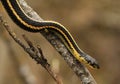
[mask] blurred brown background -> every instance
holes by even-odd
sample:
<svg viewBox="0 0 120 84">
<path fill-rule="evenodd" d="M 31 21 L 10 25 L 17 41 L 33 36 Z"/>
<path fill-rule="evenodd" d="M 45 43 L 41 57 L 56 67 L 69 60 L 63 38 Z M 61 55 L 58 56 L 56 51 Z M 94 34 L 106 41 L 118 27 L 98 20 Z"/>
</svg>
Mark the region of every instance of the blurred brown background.
<svg viewBox="0 0 120 84">
<path fill-rule="evenodd" d="M 82 50 L 89 54 L 98 60 L 99 64 L 100 64 L 101 68 L 100 70 L 94 70 L 89 68 L 90 71 L 94 77 L 98 84 L 120 84 L 119 80 L 120 71 L 119 73 L 120 68 L 119 63 L 120 65 L 120 45 L 119 47 L 120 39 L 120 0 L 66 0 L 26 0 L 31 7 L 44 19 L 47 20 L 53 20 L 59 22 L 65 26 L 71 33 Z M 48 73 L 40 66 L 36 64 L 36 62 L 29 57 L 22 49 L 22 48 L 18 46 L 8 34 L 1 24 L 0 25 L 0 84 L 51 84 L 55 84 L 54 80 L 50 77 Z M 35 33 L 37 34 L 27 32 L 21 29 L 14 24 L 8 16 L 0 3 L 0 12 L 10 25 L 13 30 L 17 33 L 19 37 L 23 40 L 21 36 L 22 34 L 26 34 L 36 45 L 38 44 L 40 45 L 42 49 L 44 54 L 49 61 L 49 62 L 52 66 L 54 70 L 60 74 L 64 84 L 80 84 L 80 80 L 77 77 L 68 66 L 63 59 L 43 37 L 39 33 Z"/>
</svg>

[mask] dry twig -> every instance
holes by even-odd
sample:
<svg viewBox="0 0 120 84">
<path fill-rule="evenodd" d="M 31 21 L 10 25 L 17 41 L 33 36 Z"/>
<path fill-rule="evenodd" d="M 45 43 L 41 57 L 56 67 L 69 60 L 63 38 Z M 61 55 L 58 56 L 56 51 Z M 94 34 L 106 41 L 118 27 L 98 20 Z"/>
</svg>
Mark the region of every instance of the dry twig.
<svg viewBox="0 0 120 84">
<path fill-rule="evenodd" d="M 6 29 L 10 35 L 16 42 L 17 43 L 32 57 L 37 63 L 42 65 L 48 72 L 56 82 L 58 84 L 63 84 L 60 78 L 61 77 L 57 77 L 59 76 L 55 73 L 54 72 L 51 68 L 49 64 L 46 59 L 45 59 L 41 49 L 39 46 L 39 44 L 36 48 L 31 41 L 24 35 L 23 36 L 25 40 L 29 46 L 30 47 L 26 47 L 26 45 L 24 45 L 24 44 L 16 35 L 11 29 L 7 23 L 7 22 L 4 21 L 1 15 L 0 17 L 0 21 Z"/>
</svg>

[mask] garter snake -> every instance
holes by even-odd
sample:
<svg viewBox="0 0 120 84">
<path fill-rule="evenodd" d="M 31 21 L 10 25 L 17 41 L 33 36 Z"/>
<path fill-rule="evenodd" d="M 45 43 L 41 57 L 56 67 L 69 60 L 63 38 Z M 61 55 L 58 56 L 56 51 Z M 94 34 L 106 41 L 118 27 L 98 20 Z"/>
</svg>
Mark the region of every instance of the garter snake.
<svg viewBox="0 0 120 84">
<path fill-rule="evenodd" d="M 47 29 L 53 32 L 53 33 L 57 33 L 56 34 L 61 40 L 66 47 L 75 58 L 79 61 L 83 63 L 85 63 L 89 65 L 94 68 L 97 68 L 98 70 L 99 66 L 96 60 L 82 51 L 78 46 L 68 30 L 62 25 L 60 23 L 53 21 L 38 21 L 31 18 L 26 14 L 25 13 L 21 7 L 18 1 L 19 0 L 1 0 L 2 3 L 7 12 L 13 21 L 19 26 L 23 29 L 30 32 L 39 32 L 44 29 Z"/>
</svg>

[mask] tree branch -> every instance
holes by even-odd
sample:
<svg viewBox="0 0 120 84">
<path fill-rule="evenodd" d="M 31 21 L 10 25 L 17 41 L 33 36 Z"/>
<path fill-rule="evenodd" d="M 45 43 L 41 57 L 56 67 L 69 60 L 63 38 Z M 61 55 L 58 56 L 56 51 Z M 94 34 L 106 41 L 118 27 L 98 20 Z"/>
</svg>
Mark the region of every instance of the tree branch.
<svg viewBox="0 0 120 84">
<path fill-rule="evenodd" d="M 82 83 L 83 84 L 98 84 L 96 82 L 90 73 L 87 68 L 86 68 L 79 62 L 74 58 L 74 55 L 73 57 L 71 53 L 70 55 L 70 53 L 59 39 L 55 36 L 49 32 L 50 33 L 44 32 L 46 31 L 41 31 L 41 34 L 50 42 L 61 55 L 68 64 L 80 79 L 81 79 Z M 23 0 L 19 0 L 21 6 L 26 13 L 28 15 L 32 18 L 40 21 L 44 21 L 43 20 L 30 6 Z"/>
</svg>

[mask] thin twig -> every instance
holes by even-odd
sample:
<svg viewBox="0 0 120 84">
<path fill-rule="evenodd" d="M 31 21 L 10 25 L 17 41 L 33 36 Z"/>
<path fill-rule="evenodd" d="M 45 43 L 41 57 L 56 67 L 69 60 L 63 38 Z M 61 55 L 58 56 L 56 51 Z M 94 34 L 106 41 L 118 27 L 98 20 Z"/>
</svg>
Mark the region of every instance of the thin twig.
<svg viewBox="0 0 120 84">
<path fill-rule="evenodd" d="M 32 57 L 37 63 L 42 65 L 48 72 L 56 82 L 58 84 L 63 84 L 62 81 L 59 76 L 55 73 L 54 72 L 51 68 L 49 64 L 46 59 L 45 59 L 41 49 L 39 46 L 35 47 L 31 41 L 24 35 L 23 36 L 25 40 L 29 46 L 30 47 L 26 47 L 26 45 L 24 45 L 24 44 L 16 35 L 11 29 L 7 23 L 7 22 L 3 20 L 2 16 L 0 16 L 0 21 L 6 29 L 10 35 L 16 42 L 17 43 Z"/>
</svg>

